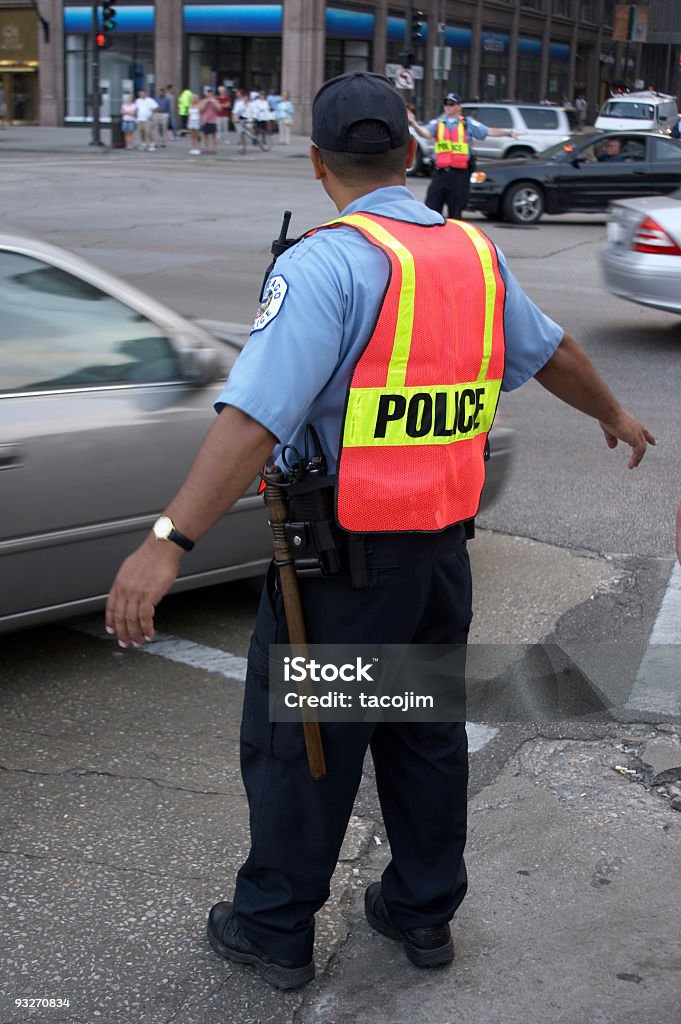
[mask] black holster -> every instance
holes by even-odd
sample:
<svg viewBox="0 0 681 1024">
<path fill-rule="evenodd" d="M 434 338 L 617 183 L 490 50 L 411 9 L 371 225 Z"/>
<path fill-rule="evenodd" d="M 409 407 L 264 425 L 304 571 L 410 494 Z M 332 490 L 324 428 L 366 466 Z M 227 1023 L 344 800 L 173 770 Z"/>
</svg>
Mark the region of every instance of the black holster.
<svg viewBox="0 0 681 1024">
<path fill-rule="evenodd" d="M 335 477 L 309 471 L 303 478 L 291 483 L 287 488 L 289 507 L 289 521 L 284 526 L 297 575 L 301 577 L 332 577 L 344 570 L 349 571 L 353 588 L 365 588 L 369 585 L 366 558 L 366 543 L 364 535 L 349 534 L 339 528 L 335 518 Z"/>
</svg>

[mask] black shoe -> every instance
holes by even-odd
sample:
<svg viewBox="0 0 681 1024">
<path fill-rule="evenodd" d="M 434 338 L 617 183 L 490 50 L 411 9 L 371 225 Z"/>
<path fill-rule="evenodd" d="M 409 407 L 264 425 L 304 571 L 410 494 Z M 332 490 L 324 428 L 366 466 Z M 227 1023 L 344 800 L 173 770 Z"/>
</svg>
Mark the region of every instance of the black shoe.
<svg viewBox="0 0 681 1024">
<path fill-rule="evenodd" d="M 402 930 L 392 922 L 381 892 L 381 882 L 370 884 L 365 893 L 365 915 L 370 926 L 383 935 L 402 942 L 408 959 L 419 968 L 435 967 L 448 964 L 454 959 L 454 950 L 448 923 L 431 927 Z"/>
<path fill-rule="evenodd" d="M 292 989 L 297 988 L 311 981 L 315 975 L 314 961 L 301 965 L 276 961 L 257 949 L 240 930 L 230 902 L 221 902 L 212 907 L 208 918 L 207 933 L 208 940 L 217 954 L 231 962 L 252 965 L 268 983 L 279 989 Z"/>
</svg>

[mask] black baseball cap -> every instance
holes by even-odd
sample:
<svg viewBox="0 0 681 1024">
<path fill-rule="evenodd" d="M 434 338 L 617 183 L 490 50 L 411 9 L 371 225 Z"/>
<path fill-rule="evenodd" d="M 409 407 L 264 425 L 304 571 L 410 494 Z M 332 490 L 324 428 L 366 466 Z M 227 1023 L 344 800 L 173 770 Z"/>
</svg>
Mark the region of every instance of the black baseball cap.
<svg viewBox="0 0 681 1024">
<path fill-rule="evenodd" d="M 460 96 L 455 93 L 450 93 L 445 96 L 444 103 L 461 104 L 462 101 Z"/>
<path fill-rule="evenodd" d="M 334 152 L 347 152 L 369 154 L 381 153 L 396 149 L 407 144 L 410 137 L 406 105 L 401 95 L 386 77 L 372 72 L 349 72 L 327 81 L 318 91 L 313 101 L 312 114 L 312 141 L 319 148 Z M 352 127 L 359 122 L 366 120 L 381 122 L 387 129 L 389 137 L 383 133 L 377 138 L 350 139 L 349 134 Z"/>
</svg>

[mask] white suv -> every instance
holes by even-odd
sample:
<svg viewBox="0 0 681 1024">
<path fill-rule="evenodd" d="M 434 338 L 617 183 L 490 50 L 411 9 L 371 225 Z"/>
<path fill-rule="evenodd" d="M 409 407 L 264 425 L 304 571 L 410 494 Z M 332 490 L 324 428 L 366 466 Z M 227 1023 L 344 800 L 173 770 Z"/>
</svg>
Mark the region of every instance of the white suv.
<svg viewBox="0 0 681 1024">
<path fill-rule="evenodd" d="M 570 137 L 571 131 L 567 113 L 563 108 L 548 105 L 536 104 L 476 103 L 468 102 L 463 105 L 463 114 L 488 126 L 511 130 L 519 133 L 516 139 L 503 136 L 489 136 L 483 141 L 473 140 L 474 151 L 477 156 L 488 158 L 511 158 L 531 156 Z"/>
</svg>

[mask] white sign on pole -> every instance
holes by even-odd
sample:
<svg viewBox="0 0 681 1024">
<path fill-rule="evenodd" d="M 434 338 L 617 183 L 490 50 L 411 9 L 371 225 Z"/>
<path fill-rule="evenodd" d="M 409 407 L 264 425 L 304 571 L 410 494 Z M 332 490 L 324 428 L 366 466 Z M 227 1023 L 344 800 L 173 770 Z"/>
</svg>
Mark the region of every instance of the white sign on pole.
<svg viewBox="0 0 681 1024">
<path fill-rule="evenodd" d="M 411 70 L 403 68 L 396 77 L 395 82 L 397 88 L 404 89 L 413 89 L 415 85 L 415 78 Z"/>
<path fill-rule="evenodd" d="M 451 47 L 439 47 L 435 46 L 433 50 L 433 66 L 434 70 L 443 70 L 450 71 L 451 67 L 452 49 Z"/>
<path fill-rule="evenodd" d="M 387 63 L 385 66 L 385 76 L 392 79 L 396 79 L 399 74 L 403 69 L 403 65 L 396 63 Z"/>
<path fill-rule="evenodd" d="M 423 80 L 424 76 L 424 70 L 423 66 L 415 65 L 413 64 L 409 67 L 412 73 L 415 80 Z"/>
</svg>

